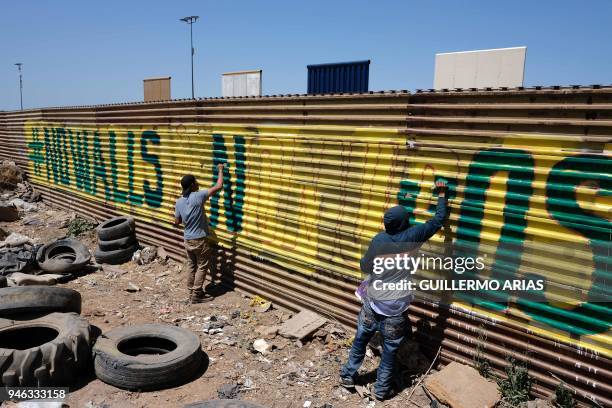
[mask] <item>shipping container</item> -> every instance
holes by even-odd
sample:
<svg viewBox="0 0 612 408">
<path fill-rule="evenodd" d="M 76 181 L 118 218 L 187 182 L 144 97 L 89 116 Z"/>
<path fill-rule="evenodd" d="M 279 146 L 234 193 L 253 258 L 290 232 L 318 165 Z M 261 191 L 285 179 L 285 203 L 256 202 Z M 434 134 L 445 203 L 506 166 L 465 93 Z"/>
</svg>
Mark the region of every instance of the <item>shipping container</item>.
<svg viewBox="0 0 612 408">
<path fill-rule="evenodd" d="M 262 70 L 251 70 L 247 71 L 231 72 L 222 74 L 222 96 L 225 97 L 260 96 L 262 91 Z"/>
<path fill-rule="evenodd" d="M 370 60 L 364 60 L 362 61 L 308 65 L 308 85 L 307 90 L 308 94 L 350 93 L 361 92 L 367 92 L 369 84 L 369 68 Z"/>
<path fill-rule="evenodd" d="M 439 89 L 472 88 L 495 88 L 506 87 L 511 88 L 523 86 L 525 62 L 526 58 L 526 47 L 515 47 L 510 48 L 443 53 L 436 54 L 435 61 L 434 88 Z"/>
<path fill-rule="evenodd" d="M 149 78 L 143 80 L 144 98 L 144 102 L 151 102 L 169 100 L 171 99 L 171 77 L 160 77 L 158 78 Z"/>
</svg>

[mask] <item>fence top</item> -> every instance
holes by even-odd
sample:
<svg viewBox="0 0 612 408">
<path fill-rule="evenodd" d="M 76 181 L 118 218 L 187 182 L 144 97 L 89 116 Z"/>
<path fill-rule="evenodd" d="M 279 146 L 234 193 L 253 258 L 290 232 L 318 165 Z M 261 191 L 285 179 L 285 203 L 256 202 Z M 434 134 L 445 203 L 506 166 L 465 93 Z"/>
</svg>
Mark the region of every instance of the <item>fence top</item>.
<svg viewBox="0 0 612 408">
<path fill-rule="evenodd" d="M 472 88 L 466 89 L 462 88 L 446 89 L 417 89 L 413 92 L 406 90 L 394 90 L 372 91 L 357 93 L 311 94 L 277 94 L 258 96 L 242 96 L 191 98 L 173 99 L 151 102 L 137 101 L 102 104 L 61 106 L 53 107 L 43 107 L 24 109 L 23 112 L 32 112 L 43 110 L 84 109 L 92 109 L 104 107 L 141 105 L 150 106 L 171 103 L 175 104 L 199 102 L 213 102 L 217 103 L 248 101 L 310 100 L 325 100 L 361 97 L 361 98 L 423 96 L 431 95 L 460 96 L 467 96 L 527 94 L 552 94 L 557 93 L 562 94 L 595 92 L 612 93 L 612 84 L 593 84 L 591 85 L 572 85 L 562 86 L 558 85 L 548 86 L 539 86 L 508 88 Z M 22 112 L 18 110 L 0 111 L 2 114 Z"/>
</svg>

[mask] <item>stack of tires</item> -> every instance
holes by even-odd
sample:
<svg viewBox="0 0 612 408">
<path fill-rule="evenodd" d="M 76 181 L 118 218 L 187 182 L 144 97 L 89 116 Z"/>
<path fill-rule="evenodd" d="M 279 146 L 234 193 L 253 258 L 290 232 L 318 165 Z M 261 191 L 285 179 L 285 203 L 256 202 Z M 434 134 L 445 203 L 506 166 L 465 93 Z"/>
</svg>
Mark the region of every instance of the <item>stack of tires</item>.
<svg viewBox="0 0 612 408">
<path fill-rule="evenodd" d="M 95 252 L 94 257 L 98 263 L 116 265 L 130 261 L 134 253 L 139 247 L 135 233 L 135 221 L 133 217 L 117 216 L 103 222 L 96 228 L 98 239 L 98 247 Z"/>
</svg>

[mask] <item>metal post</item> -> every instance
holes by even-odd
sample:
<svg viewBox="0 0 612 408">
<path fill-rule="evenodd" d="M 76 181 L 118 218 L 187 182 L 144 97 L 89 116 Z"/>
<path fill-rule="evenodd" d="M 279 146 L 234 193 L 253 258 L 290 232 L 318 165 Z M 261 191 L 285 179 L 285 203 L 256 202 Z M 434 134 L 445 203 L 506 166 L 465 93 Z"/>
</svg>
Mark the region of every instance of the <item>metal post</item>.
<svg viewBox="0 0 612 408">
<path fill-rule="evenodd" d="M 193 36 L 193 25 L 191 22 L 190 27 L 190 36 L 191 56 L 191 81 L 192 95 L 192 99 L 195 99 L 194 92 L 194 57 Z"/>
<path fill-rule="evenodd" d="M 193 23 L 196 22 L 199 16 L 190 16 L 179 19 L 184 22 L 190 25 L 190 38 L 191 60 L 191 81 L 192 95 L 192 99 L 195 99 L 194 80 L 194 58 L 195 50 L 193 46 Z"/>
<path fill-rule="evenodd" d="M 23 88 L 22 75 L 22 63 L 18 63 L 14 64 L 18 67 L 19 75 L 20 95 L 20 107 L 22 111 L 23 109 L 23 97 L 22 92 Z"/>
</svg>

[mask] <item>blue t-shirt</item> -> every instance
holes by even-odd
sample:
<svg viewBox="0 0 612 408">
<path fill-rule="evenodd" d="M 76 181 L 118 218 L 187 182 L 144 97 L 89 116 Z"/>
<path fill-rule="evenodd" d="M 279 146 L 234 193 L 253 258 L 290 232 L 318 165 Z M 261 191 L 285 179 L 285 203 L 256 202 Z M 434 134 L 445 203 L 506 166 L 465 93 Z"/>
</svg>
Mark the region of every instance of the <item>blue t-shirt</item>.
<svg viewBox="0 0 612 408">
<path fill-rule="evenodd" d="M 181 197 L 176 201 L 175 208 L 175 214 L 176 218 L 180 218 L 184 226 L 184 239 L 188 240 L 204 238 L 209 234 L 207 221 L 203 206 L 204 203 L 208 197 L 208 190 L 200 190 L 202 191 L 191 192 L 188 197 Z"/>
</svg>

